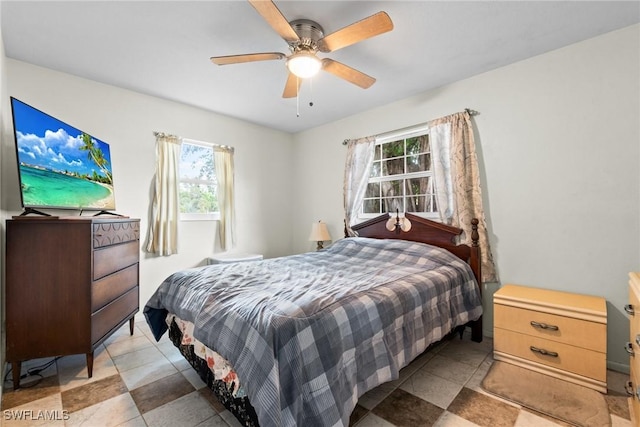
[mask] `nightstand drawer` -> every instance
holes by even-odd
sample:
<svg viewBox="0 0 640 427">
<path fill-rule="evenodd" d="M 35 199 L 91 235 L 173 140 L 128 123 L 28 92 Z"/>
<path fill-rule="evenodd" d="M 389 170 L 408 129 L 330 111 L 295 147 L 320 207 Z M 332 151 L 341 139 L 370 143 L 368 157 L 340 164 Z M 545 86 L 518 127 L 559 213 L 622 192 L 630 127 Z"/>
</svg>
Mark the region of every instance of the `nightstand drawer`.
<svg viewBox="0 0 640 427">
<path fill-rule="evenodd" d="M 494 304 L 494 323 L 496 327 L 521 333 L 542 339 L 546 339 L 604 353 L 606 349 L 606 324 L 591 322 L 579 319 L 499 304 Z"/>
<path fill-rule="evenodd" d="M 606 354 L 561 343 L 499 328 L 494 328 L 494 351 L 508 354 L 558 369 L 598 380 L 606 383 Z"/>
</svg>

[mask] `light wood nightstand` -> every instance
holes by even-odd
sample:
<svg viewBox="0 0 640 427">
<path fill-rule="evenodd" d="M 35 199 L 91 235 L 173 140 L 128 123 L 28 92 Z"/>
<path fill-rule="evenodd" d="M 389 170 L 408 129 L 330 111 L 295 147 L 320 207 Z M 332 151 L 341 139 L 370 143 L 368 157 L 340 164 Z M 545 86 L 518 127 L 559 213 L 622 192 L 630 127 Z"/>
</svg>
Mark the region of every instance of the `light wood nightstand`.
<svg viewBox="0 0 640 427">
<path fill-rule="evenodd" d="M 599 297 L 514 285 L 505 285 L 494 294 L 494 359 L 503 361 L 606 393 L 607 389 L 606 376 L 606 350 L 607 322 L 606 299 Z"/>
</svg>

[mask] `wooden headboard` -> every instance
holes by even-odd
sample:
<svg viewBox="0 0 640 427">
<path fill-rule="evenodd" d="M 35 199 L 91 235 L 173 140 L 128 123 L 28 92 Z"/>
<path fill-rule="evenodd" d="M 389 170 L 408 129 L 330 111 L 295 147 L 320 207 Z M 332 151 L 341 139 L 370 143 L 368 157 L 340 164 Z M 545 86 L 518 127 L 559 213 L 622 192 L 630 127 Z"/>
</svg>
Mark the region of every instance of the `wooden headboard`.
<svg viewBox="0 0 640 427">
<path fill-rule="evenodd" d="M 353 230 L 357 232 L 360 237 L 365 237 L 381 239 L 399 239 L 425 243 L 444 248 L 460 258 L 469 264 L 479 286 L 480 293 L 482 294 L 481 267 L 480 259 L 479 236 L 477 231 L 478 219 L 472 219 L 472 245 L 456 244 L 454 239 L 462 233 L 462 229 L 433 221 L 406 212 L 405 216 L 411 223 L 411 229 L 407 232 L 399 230 L 390 231 L 385 227 L 389 218 L 389 214 L 384 214 L 359 224 L 352 226 Z M 472 329 L 472 340 L 480 342 L 482 338 L 482 317 L 470 325 Z"/>
</svg>

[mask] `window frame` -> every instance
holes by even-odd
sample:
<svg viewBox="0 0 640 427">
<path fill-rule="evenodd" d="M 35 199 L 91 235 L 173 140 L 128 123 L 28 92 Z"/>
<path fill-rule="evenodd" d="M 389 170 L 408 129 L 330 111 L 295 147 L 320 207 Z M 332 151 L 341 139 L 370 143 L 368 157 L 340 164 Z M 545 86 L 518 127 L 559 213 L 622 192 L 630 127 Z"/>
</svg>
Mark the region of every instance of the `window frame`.
<svg viewBox="0 0 640 427">
<path fill-rule="evenodd" d="M 201 213 L 187 213 L 179 212 L 179 221 L 215 221 L 220 220 L 220 214 L 219 210 L 217 212 Z M 212 181 L 196 179 L 184 179 L 180 173 L 180 167 L 178 167 L 178 186 L 183 183 L 196 184 L 212 185 L 215 187 L 216 195 L 217 197 L 217 181 Z M 195 146 L 199 146 L 209 148 L 215 154 L 215 150 L 216 144 L 207 142 L 183 138 L 182 143 Z M 182 158 L 182 145 L 181 146 L 180 161 Z M 215 155 L 214 157 L 214 172 L 215 170 Z M 178 198 L 180 195 L 180 190 L 178 190 Z"/>
<path fill-rule="evenodd" d="M 405 150 L 402 156 L 404 163 L 404 169 L 406 172 L 406 160 L 407 156 L 406 149 L 406 141 L 407 139 L 424 135 L 429 135 L 429 125 L 423 124 L 391 132 L 377 136 L 375 142 L 375 148 L 386 143 L 403 140 L 405 144 Z M 433 159 L 432 163 L 429 171 L 407 172 L 390 176 L 370 177 L 368 179 L 367 184 L 398 180 L 402 180 L 403 186 L 407 179 L 429 177 L 431 179 L 432 203 L 435 202 L 435 190 L 433 182 L 434 175 L 433 170 Z M 361 221 L 377 217 L 386 212 L 372 213 L 364 213 L 364 205 L 367 198 L 365 197 L 360 207 L 358 217 Z M 433 220 L 440 221 L 438 210 L 434 212 L 408 212 L 414 215 Z M 401 196 L 406 207 L 406 188 L 403 188 Z M 378 160 L 373 160 L 382 162 L 384 160 L 382 157 Z M 382 201 L 385 199 L 381 196 L 378 200 Z M 431 155 L 431 144 L 429 152 Z"/>
</svg>

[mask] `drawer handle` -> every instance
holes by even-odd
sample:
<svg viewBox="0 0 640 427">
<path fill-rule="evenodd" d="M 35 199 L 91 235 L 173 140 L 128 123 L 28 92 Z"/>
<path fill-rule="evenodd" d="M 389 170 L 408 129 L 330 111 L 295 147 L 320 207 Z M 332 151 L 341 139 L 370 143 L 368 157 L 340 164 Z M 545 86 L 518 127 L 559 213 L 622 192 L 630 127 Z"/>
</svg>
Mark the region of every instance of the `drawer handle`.
<svg viewBox="0 0 640 427">
<path fill-rule="evenodd" d="M 634 396 L 633 384 L 632 381 L 627 381 L 625 384 L 625 390 L 628 396 Z"/>
<path fill-rule="evenodd" d="M 631 342 L 627 342 L 625 345 L 625 349 L 630 356 L 634 356 L 634 352 L 633 347 Z"/>
<path fill-rule="evenodd" d="M 637 345 L 640 346 L 640 334 L 638 334 L 637 333 L 636 338 L 635 340 Z"/>
<path fill-rule="evenodd" d="M 530 350 L 533 352 L 539 353 L 539 354 L 552 357 L 558 357 L 558 353 L 556 352 L 549 351 L 532 346 L 530 346 Z"/>
<path fill-rule="evenodd" d="M 559 330 L 559 327 L 554 325 L 549 325 L 547 324 L 534 321 L 531 321 L 530 324 L 534 327 L 546 330 L 550 330 L 557 331 Z"/>
<path fill-rule="evenodd" d="M 634 308 L 632 304 L 628 304 L 624 306 L 624 310 L 630 315 L 634 315 L 635 313 Z"/>
</svg>

